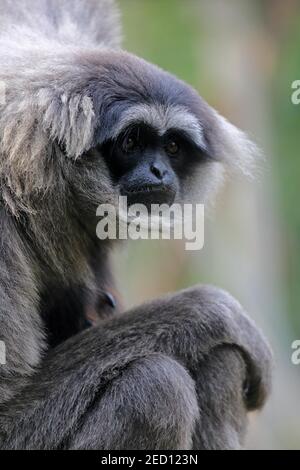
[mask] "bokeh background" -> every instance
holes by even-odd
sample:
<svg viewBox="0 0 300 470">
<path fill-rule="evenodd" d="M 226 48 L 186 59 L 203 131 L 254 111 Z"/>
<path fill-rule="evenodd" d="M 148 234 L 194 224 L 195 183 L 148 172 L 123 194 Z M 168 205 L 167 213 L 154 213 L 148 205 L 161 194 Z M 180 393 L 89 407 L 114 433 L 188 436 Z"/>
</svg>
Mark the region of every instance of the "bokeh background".
<svg viewBox="0 0 300 470">
<path fill-rule="evenodd" d="M 259 177 L 251 182 L 239 177 L 230 180 L 220 192 L 215 209 L 209 214 L 205 229 L 205 248 L 199 252 L 185 252 L 182 242 L 142 241 L 129 243 L 129 251 L 124 251 L 116 264 L 121 291 L 126 292 L 125 305 L 130 306 L 164 293 L 200 282 L 211 283 L 227 289 L 239 299 L 249 313 L 261 327 L 272 344 L 275 360 L 273 393 L 263 412 L 252 416 L 247 444 L 249 449 L 300 449 L 300 367 L 291 363 L 291 343 L 300 336 L 300 107 L 291 103 L 291 83 L 300 77 L 300 1 L 296 0 L 206 0 L 121 0 L 120 4 L 124 26 L 124 47 L 172 72 L 193 85 L 207 101 L 235 124 L 247 131 L 264 150 L 267 159 L 260 163 Z"/>
</svg>

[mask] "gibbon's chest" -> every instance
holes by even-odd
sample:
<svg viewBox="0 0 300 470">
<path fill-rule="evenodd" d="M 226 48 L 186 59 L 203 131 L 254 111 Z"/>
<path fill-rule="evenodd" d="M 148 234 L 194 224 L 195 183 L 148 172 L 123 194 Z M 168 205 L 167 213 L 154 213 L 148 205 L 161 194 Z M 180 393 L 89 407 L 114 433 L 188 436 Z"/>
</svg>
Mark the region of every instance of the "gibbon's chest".
<svg viewBox="0 0 300 470">
<path fill-rule="evenodd" d="M 84 287 L 79 285 L 75 285 L 67 288 L 63 288 L 59 286 L 53 287 L 46 292 L 42 292 L 40 304 L 40 312 L 42 317 L 48 344 L 50 347 L 54 347 L 71 337 L 88 328 L 96 325 L 105 319 L 113 315 L 117 308 L 117 303 L 113 294 L 109 291 L 100 289 L 96 292 L 92 294 Z"/>
</svg>

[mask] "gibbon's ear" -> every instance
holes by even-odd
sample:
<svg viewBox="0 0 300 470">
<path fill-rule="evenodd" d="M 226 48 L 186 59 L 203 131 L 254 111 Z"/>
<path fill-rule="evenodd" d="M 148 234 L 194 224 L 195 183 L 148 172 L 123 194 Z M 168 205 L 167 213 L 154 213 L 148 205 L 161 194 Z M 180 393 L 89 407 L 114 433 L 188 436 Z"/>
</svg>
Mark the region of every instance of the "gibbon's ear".
<svg viewBox="0 0 300 470">
<path fill-rule="evenodd" d="M 39 92 L 39 103 L 45 110 L 42 121 L 44 129 L 49 132 L 50 139 L 58 142 L 64 149 L 67 156 L 72 158 L 76 158 L 90 148 L 94 134 L 95 120 L 95 116 L 92 99 L 85 94 L 76 93 L 64 94 L 54 97 L 43 90 Z"/>
<path fill-rule="evenodd" d="M 209 133 L 210 147 L 213 154 L 217 159 L 224 163 L 224 167 L 230 171 L 240 172 L 249 177 L 253 177 L 256 169 L 263 157 L 263 153 L 255 143 L 250 140 L 246 133 L 245 133 L 232 124 L 215 110 L 212 110 L 214 118 L 213 130 L 210 129 Z"/>
<path fill-rule="evenodd" d="M 60 93 L 52 87 L 44 87 L 35 91 L 25 89 L 23 93 L 17 93 L 12 90 L 8 92 L 5 105 L 0 107 L 0 175 L 5 184 L 14 195 L 21 198 L 35 190 L 47 189 L 48 179 L 45 161 L 51 154 L 54 141 L 59 142 L 69 158 L 76 158 L 91 146 L 94 129 L 94 121 L 95 117 L 92 100 L 89 96 L 75 92 L 65 93 Z"/>
</svg>

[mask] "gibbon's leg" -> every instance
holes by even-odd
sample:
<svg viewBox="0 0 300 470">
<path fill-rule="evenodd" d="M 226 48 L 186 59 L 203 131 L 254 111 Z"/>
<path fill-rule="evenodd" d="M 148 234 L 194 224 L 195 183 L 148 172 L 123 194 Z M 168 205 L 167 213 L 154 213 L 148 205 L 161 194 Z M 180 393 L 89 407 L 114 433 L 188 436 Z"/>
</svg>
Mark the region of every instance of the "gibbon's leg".
<svg viewBox="0 0 300 470">
<path fill-rule="evenodd" d="M 240 353 L 236 348 L 229 346 L 219 346 L 212 350 L 204 362 L 202 361 L 195 375 L 196 387 L 199 407 L 200 419 L 197 420 L 195 432 L 193 438 L 193 449 L 202 450 L 217 450 L 238 449 L 243 446 L 247 424 L 247 409 L 244 402 L 246 390 L 245 386 L 247 374 L 247 365 L 244 359 Z"/>
<path fill-rule="evenodd" d="M 198 371 L 216 347 L 225 345 L 238 351 L 246 365 L 246 374 L 238 374 L 232 377 L 231 387 L 239 393 L 247 382 L 243 412 L 261 406 L 268 392 L 270 375 L 270 351 L 263 338 L 252 322 L 246 317 L 238 303 L 226 292 L 212 287 L 200 286 L 158 299 L 112 319 L 107 320 L 97 327 L 88 329 L 69 339 L 49 352 L 38 370 L 28 379 L 28 385 L 21 390 L 18 395 L 0 408 L 0 447 L 8 449 L 21 448 L 48 449 L 64 447 L 68 441 L 75 446 L 80 444 L 73 435 L 86 423 L 92 422 L 86 415 L 96 403 L 101 403 L 101 399 L 112 383 L 126 369 L 128 375 L 136 373 L 129 366 L 135 361 L 145 361 L 149 354 L 158 353 L 171 357 L 182 364 L 196 381 Z M 212 376 L 214 387 L 210 390 L 212 401 L 217 401 L 220 395 L 217 383 L 223 383 L 228 373 L 226 366 L 218 377 Z M 208 417 L 217 421 L 211 425 L 217 429 L 221 417 L 212 415 Z M 155 376 L 153 358 L 150 369 Z M 178 367 L 173 366 L 174 372 L 178 375 Z M 103 422 L 103 426 L 109 434 L 108 426 Z M 168 379 L 171 384 L 173 378 L 169 374 Z M 194 415 L 193 411 L 189 410 L 190 416 Z M 200 374 L 199 383 L 203 382 Z M 150 442 L 144 445 L 149 448 Z M 215 442 L 210 442 L 212 448 Z M 128 443 L 126 436 L 124 442 Z"/>
<path fill-rule="evenodd" d="M 212 351 L 199 367 L 195 375 L 195 383 L 187 371 L 173 359 L 159 354 L 155 354 L 132 362 L 109 385 L 102 396 L 93 405 L 83 418 L 81 424 L 75 432 L 73 438 L 66 442 L 66 448 L 77 449 L 103 449 L 118 450 L 141 449 L 158 450 L 195 449 L 199 450 L 238 449 L 243 446 L 247 422 L 243 384 L 247 374 L 245 361 L 237 349 L 221 346 Z"/>
<path fill-rule="evenodd" d="M 80 425 L 66 444 L 67 448 L 76 449 L 107 449 L 111 450 L 138 449 L 157 450 L 188 449 L 192 448 L 192 438 L 198 411 L 197 399 L 194 382 L 187 371 L 175 360 L 160 354 L 153 354 L 143 358 L 137 359 L 127 365 L 120 373 L 116 379 L 112 380 L 106 388 L 102 396 L 98 397 L 82 419 Z"/>
</svg>

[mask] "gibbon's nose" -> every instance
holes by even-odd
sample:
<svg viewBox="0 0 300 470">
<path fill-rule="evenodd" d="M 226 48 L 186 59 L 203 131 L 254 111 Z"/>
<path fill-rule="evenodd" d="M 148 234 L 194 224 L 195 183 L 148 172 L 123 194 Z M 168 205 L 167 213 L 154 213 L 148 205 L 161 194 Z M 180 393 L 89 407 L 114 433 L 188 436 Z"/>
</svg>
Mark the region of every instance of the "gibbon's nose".
<svg viewBox="0 0 300 470">
<path fill-rule="evenodd" d="M 152 173 L 158 180 L 162 182 L 164 178 L 167 173 L 167 168 L 161 163 L 159 162 L 155 162 L 150 165 L 150 169 Z"/>
</svg>

